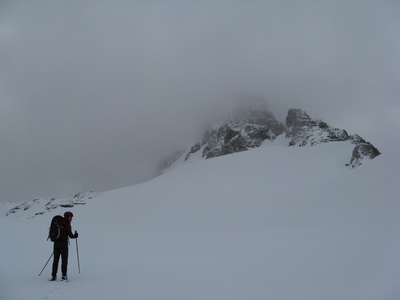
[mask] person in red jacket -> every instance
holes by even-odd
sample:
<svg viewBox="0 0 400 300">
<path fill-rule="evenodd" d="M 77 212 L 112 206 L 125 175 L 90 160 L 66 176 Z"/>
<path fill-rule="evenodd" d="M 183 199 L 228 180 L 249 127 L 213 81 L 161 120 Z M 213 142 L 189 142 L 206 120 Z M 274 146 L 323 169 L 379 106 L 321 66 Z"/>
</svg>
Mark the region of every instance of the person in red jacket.
<svg viewBox="0 0 400 300">
<path fill-rule="evenodd" d="M 52 274 L 51 281 L 55 281 L 57 278 L 57 274 L 59 261 L 60 255 L 62 262 L 61 264 L 62 280 L 68 280 L 67 276 L 68 254 L 69 238 L 74 239 L 78 237 L 78 233 L 76 231 L 72 234 L 71 224 L 73 216 L 72 212 L 64 212 L 64 220 L 60 226 L 60 236 L 54 243 L 53 251 L 54 257 L 52 268 Z"/>
</svg>

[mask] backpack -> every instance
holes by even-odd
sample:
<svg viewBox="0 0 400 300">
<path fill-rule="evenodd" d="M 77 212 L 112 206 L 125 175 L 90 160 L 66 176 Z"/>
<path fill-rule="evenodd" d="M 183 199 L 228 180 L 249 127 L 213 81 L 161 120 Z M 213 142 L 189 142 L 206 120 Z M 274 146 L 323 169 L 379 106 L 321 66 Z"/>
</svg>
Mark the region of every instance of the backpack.
<svg viewBox="0 0 400 300">
<path fill-rule="evenodd" d="M 53 242 L 55 242 L 59 241 L 64 237 L 66 236 L 66 222 L 65 218 L 60 215 L 55 215 L 52 219 L 50 226 L 48 238 L 49 239 Z"/>
</svg>

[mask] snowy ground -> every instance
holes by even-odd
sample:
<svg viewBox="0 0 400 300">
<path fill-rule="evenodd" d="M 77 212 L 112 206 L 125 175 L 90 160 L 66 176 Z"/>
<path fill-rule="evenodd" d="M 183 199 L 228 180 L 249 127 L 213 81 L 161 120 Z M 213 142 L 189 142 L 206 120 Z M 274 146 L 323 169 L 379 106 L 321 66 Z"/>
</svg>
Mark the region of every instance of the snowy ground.
<svg viewBox="0 0 400 300">
<path fill-rule="evenodd" d="M 349 162 L 353 145 L 339 142 L 304 148 L 274 147 L 265 146 L 254 150 L 203 161 L 195 161 L 172 169 L 161 176 L 143 184 L 107 192 L 83 205 L 71 208 L 75 216 L 71 226 L 81 234 L 78 240 L 81 273 L 78 273 L 75 239 L 71 241 L 69 265 L 69 282 L 47 282 L 50 275 L 50 262 L 42 276 L 38 275 L 52 252 L 52 243 L 46 241 L 48 226 L 52 215 L 64 213 L 67 209 L 60 209 L 31 218 L 29 210 L 5 217 L 3 204 L 0 219 L 2 241 L 0 245 L 0 299 L 168 299 L 248 299 L 299 300 L 328 299 L 337 300 L 400 299 L 400 244 L 399 227 L 400 205 L 398 188 L 400 164 L 397 156 L 388 152 L 356 169 L 345 168 L 345 164 Z"/>
</svg>

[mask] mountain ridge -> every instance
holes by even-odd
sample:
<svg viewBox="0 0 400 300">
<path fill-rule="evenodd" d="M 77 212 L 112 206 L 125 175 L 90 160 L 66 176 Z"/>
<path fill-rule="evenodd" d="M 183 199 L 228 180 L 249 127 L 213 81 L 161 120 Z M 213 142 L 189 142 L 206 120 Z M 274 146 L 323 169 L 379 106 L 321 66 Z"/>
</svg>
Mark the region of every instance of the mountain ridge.
<svg viewBox="0 0 400 300">
<path fill-rule="evenodd" d="M 263 142 L 267 140 L 274 142 L 278 136 L 284 134 L 288 142 L 288 147 L 295 147 L 314 146 L 329 142 L 348 142 L 355 145 L 353 151 L 349 156 L 349 162 L 345 165 L 354 168 L 360 166 L 364 159 L 373 159 L 381 154 L 379 150 L 373 145 L 365 140 L 357 134 L 349 135 L 346 130 L 332 127 L 320 120 L 318 121 L 312 120 L 310 116 L 304 111 L 300 109 L 289 109 L 287 115 L 285 124 L 281 123 L 275 118 L 273 113 L 269 111 L 266 105 L 258 105 L 257 107 L 249 106 L 236 111 L 233 116 L 219 126 L 209 129 L 204 132 L 202 140 L 195 143 L 189 150 L 183 151 L 177 151 L 162 163 L 161 169 L 166 169 L 173 165 L 183 154 L 185 162 L 194 154 L 201 150 L 201 157 L 207 159 L 225 155 L 249 150 L 255 148 L 260 147 Z"/>
<path fill-rule="evenodd" d="M 306 147 L 311 147 L 332 142 L 344 142 L 355 146 L 351 154 L 350 162 L 343 164 L 353 168 L 360 166 L 365 159 L 372 159 L 380 155 L 379 150 L 356 134 L 350 136 L 346 130 L 331 127 L 326 122 L 312 120 L 306 112 L 300 109 L 289 109 L 285 124 L 280 123 L 268 109 L 265 105 L 259 103 L 257 106 L 246 106 L 236 110 L 232 117 L 226 121 L 205 131 L 202 140 L 196 143 L 187 151 L 177 151 L 167 160 L 163 162 L 162 173 L 174 166 L 179 160 L 183 163 L 204 159 L 214 158 L 258 148 L 268 140 L 267 146 Z M 89 192 L 81 192 L 70 198 L 43 198 L 33 199 L 11 208 L 7 206 L 6 216 L 17 215 L 21 212 L 28 211 L 27 218 L 31 218 L 52 211 L 58 207 L 71 208 L 78 205 L 85 205 L 90 199 L 100 197 L 103 193 Z"/>
</svg>

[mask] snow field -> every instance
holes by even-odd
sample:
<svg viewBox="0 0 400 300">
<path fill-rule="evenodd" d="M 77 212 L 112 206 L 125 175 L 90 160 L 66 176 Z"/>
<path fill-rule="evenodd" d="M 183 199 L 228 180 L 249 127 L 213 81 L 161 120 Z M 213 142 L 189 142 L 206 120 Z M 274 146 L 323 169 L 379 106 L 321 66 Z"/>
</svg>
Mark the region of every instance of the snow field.
<svg viewBox="0 0 400 300">
<path fill-rule="evenodd" d="M 85 205 L 54 211 L 28 220 L 21 215 L 0 218 L 3 240 L 0 246 L 0 299 L 266 299 L 363 299 L 399 299 L 400 291 L 397 281 L 400 276 L 399 201 L 397 188 L 399 164 L 390 154 L 381 156 L 355 169 L 346 168 L 353 146 L 347 143 L 330 143 L 309 148 L 265 147 L 204 161 L 192 161 L 174 168 L 161 176 L 143 184 L 107 192 L 102 197 L 94 198 Z M 75 216 L 71 227 L 80 233 L 78 241 L 82 274 L 78 274 L 75 241 L 71 239 L 69 265 L 69 282 L 48 282 L 51 261 L 41 276 L 37 276 L 52 252 L 51 243 L 45 241 L 51 216 L 71 209 Z"/>
</svg>

